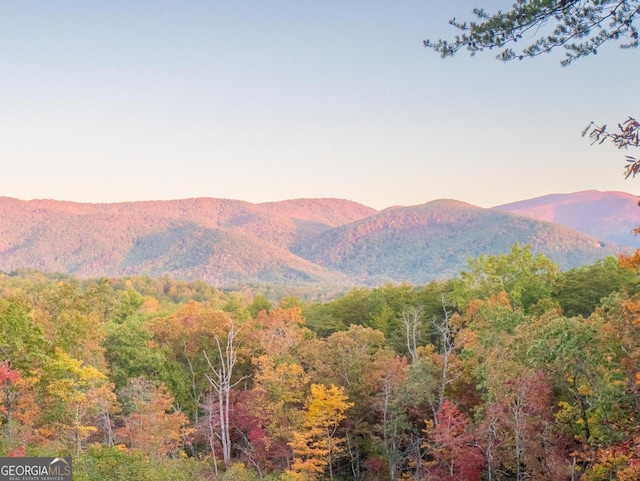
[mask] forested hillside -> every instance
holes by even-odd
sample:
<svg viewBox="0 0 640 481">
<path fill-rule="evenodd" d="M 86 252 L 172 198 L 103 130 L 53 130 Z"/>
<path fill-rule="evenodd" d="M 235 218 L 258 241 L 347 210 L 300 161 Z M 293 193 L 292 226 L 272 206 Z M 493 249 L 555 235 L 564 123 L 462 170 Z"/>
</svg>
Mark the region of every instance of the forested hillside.
<svg viewBox="0 0 640 481">
<path fill-rule="evenodd" d="M 586 264 L 621 251 L 622 247 L 604 244 L 595 238 L 560 225 L 478 207 L 454 200 L 439 200 L 416 206 L 390 209 L 368 217 L 324 232 L 304 245 L 293 249 L 296 254 L 319 265 L 348 274 L 363 284 L 379 284 L 389 280 L 421 283 L 453 277 L 464 267 L 469 257 L 476 257 L 480 255 L 506 253 L 514 243 L 529 244 L 536 253 L 544 253 L 565 269 Z"/>
<path fill-rule="evenodd" d="M 632 232 L 640 225 L 640 210 L 638 206 L 638 197 L 629 193 L 619 192 L 604 192 L 592 190 L 568 194 L 555 194 L 493 207 L 497 210 L 505 211 L 539 220 L 561 224 L 599 239 L 621 245 L 640 247 L 640 238 Z"/>
<path fill-rule="evenodd" d="M 49 272 L 69 273 L 83 277 L 113 276 L 143 274 L 156 276 L 169 275 L 177 279 L 200 280 L 213 284 L 229 286 L 250 282 L 344 284 L 346 277 L 338 272 L 331 272 L 291 253 L 289 247 L 327 229 L 370 215 L 374 210 L 357 203 L 335 199 L 296 200 L 259 205 L 235 200 L 202 198 L 171 201 L 158 201 L 105 204 L 86 204 L 45 200 L 23 201 L 0 197 L 0 269 L 7 271 L 22 268 L 31 268 Z"/>
<path fill-rule="evenodd" d="M 450 200 L 439 200 L 416 206 L 391 208 L 380 212 L 357 203 L 338 199 L 302 199 L 256 204 L 234 200 L 209 198 L 105 204 L 87 204 L 46 200 L 23 201 L 0 197 L 0 269 L 8 272 L 23 268 L 70 274 L 85 278 L 137 275 L 163 276 L 190 281 L 198 280 L 227 288 L 253 283 L 340 288 L 356 285 L 376 286 L 388 282 L 422 283 L 449 278 L 464 268 L 469 257 L 505 254 L 513 243 L 530 244 L 536 253 L 544 253 L 565 269 L 591 263 L 610 255 L 617 255 L 629 247 L 612 244 L 561 225 Z M 598 204 L 592 203 L 587 217 L 602 231 L 632 230 L 627 224 L 599 216 Z"/>
<path fill-rule="evenodd" d="M 0 276 L 0 455 L 72 455 L 75 480 L 344 480 L 585 480 L 634 480 L 640 478 L 638 383 L 640 354 L 640 281 L 638 257 L 611 258 L 563 272 L 549 257 L 534 254 L 529 246 L 514 245 L 507 254 L 479 256 L 451 280 L 420 285 L 388 284 L 375 288 L 356 288 L 330 300 L 304 300 L 281 291 L 265 291 L 268 295 L 218 290 L 204 283 L 141 276 L 88 279 L 23 270 Z"/>
</svg>

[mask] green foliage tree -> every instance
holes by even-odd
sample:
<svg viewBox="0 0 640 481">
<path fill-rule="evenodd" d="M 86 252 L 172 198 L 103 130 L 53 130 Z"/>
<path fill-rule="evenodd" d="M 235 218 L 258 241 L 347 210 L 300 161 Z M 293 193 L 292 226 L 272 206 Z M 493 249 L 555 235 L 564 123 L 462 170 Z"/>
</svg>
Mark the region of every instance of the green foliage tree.
<svg viewBox="0 0 640 481">
<path fill-rule="evenodd" d="M 451 41 L 443 40 L 424 40 L 424 45 L 440 54 L 443 58 L 452 56 L 462 49 L 468 50 L 472 55 L 485 50 L 499 49 L 496 59 L 504 61 L 536 57 L 558 48 L 564 48 L 565 57 L 560 64 L 567 65 L 580 58 L 597 54 L 600 47 L 607 42 L 621 42 L 621 48 L 636 48 L 640 43 L 637 21 L 640 16 L 640 0 L 517 0 L 508 10 L 490 14 L 482 8 L 473 8 L 474 21 L 459 21 L 452 19 L 449 23 L 461 32 Z M 595 144 L 610 140 L 617 148 L 640 147 L 640 124 L 632 116 L 618 125 L 618 130 L 613 132 L 607 131 L 607 125 L 598 125 L 592 122 L 583 132 L 583 136 L 588 133 Z M 635 176 L 640 170 L 640 159 L 627 155 L 626 177 Z M 521 41 L 526 36 L 538 36 L 533 42 Z M 525 44 L 516 51 L 515 44 L 520 41 Z"/>
<path fill-rule="evenodd" d="M 633 0 L 519 0 L 508 10 L 490 14 L 481 8 L 474 8 L 473 13 L 478 20 L 460 22 L 453 19 L 449 23 L 462 32 L 451 42 L 444 40 L 433 41 L 425 39 L 424 46 L 431 48 L 445 57 L 454 55 L 461 49 L 467 49 L 473 54 L 489 49 L 497 48 L 501 49 L 496 58 L 504 61 L 534 57 L 562 46 L 565 50 L 566 57 L 562 63 L 566 65 L 579 58 L 597 53 L 599 47 L 609 41 L 623 41 L 621 46 L 625 48 L 636 47 L 640 44 L 638 29 L 635 23 L 640 13 L 640 2 Z M 529 33 L 541 35 L 532 43 L 524 46 L 517 52 L 511 47 Z"/>
<path fill-rule="evenodd" d="M 45 341 L 42 327 L 35 323 L 29 311 L 29 306 L 21 301 L 13 300 L 7 301 L 0 299 L 0 360 L 10 363 L 11 367 L 22 370 L 32 369 L 46 360 L 51 350 L 50 346 Z"/>
<path fill-rule="evenodd" d="M 273 306 L 271 302 L 262 294 L 257 294 L 247 308 L 252 317 L 256 318 L 261 311 L 267 311 L 271 310 Z"/>
<path fill-rule="evenodd" d="M 601 303 L 602 299 L 615 292 L 624 291 L 630 295 L 636 294 L 640 286 L 640 279 L 634 270 L 622 267 L 615 258 L 610 257 L 588 266 L 584 266 L 572 269 L 562 274 L 557 283 L 552 297 L 559 302 L 564 314 L 569 317 L 580 315 L 586 317 L 590 316 Z"/>
<path fill-rule="evenodd" d="M 594 315 L 587 319 L 577 317 L 569 318 L 550 313 L 520 333 L 521 344 L 529 346 L 526 352 L 526 361 L 533 366 L 548 371 L 556 396 L 556 402 L 559 408 L 555 415 L 556 421 L 576 443 L 576 456 L 580 473 L 584 473 L 596 459 L 598 450 L 612 446 L 621 441 L 629 430 L 628 424 L 635 418 L 633 396 L 629 391 L 626 374 L 621 367 L 621 361 L 626 355 L 620 343 L 617 332 L 600 315 Z"/>
<path fill-rule="evenodd" d="M 121 322 L 111 322 L 106 325 L 107 336 L 103 343 L 105 350 L 105 357 L 109 367 L 111 380 L 115 383 L 116 389 L 124 388 L 128 379 L 145 375 L 151 379 L 161 379 L 167 363 L 167 359 L 162 351 L 156 347 L 153 341 L 153 335 L 148 326 L 148 322 L 139 316 L 130 316 Z"/>
<path fill-rule="evenodd" d="M 560 274 L 560 269 L 556 264 L 543 254 L 533 255 L 530 245 L 522 246 L 515 243 L 508 254 L 498 255 L 482 255 L 475 259 L 470 259 L 468 270 L 461 273 L 459 284 L 454 289 L 453 297 L 462 308 L 467 301 L 475 298 L 486 299 L 503 291 L 507 293 L 512 305 L 525 311 L 541 300 L 551 296 L 556 281 Z"/>
<path fill-rule="evenodd" d="M 351 325 L 366 325 L 370 318 L 369 302 L 370 296 L 370 290 L 363 288 L 357 288 L 350 291 L 346 294 L 330 302 L 321 305 L 309 306 L 304 311 L 308 327 L 322 337 L 325 337 L 335 332 L 342 331 Z"/>
</svg>

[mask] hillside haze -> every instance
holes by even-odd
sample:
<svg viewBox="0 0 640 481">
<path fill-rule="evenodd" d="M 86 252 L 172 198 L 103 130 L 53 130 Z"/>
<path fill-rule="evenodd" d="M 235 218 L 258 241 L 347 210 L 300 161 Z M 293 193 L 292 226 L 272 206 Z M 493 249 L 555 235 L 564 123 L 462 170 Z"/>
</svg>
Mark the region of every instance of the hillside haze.
<svg viewBox="0 0 640 481">
<path fill-rule="evenodd" d="M 617 244 L 640 248 L 640 236 L 636 236 L 632 231 L 640 225 L 640 209 L 638 205 L 638 197 L 627 193 L 619 192 L 602 192 L 593 190 L 567 194 L 555 194 L 498 206 L 493 208 L 536 219 L 564 225 L 602 240 Z"/>
<path fill-rule="evenodd" d="M 24 201 L 0 197 L 0 270 L 8 272 L 22 268 L 69 273 L 84 277 L 121 276 L 140 274 L 204 281 L 219 286 L 230 286 L 247 283 L 370 285 L 388 281 L 422 283 L 454 276 L 465 267 L 469 258 L 484 254 L 505 254 L 514 243 L 531 244 L 534 252 L 543 252 L 564 268 L 591 263 L 598 259 L 619 253 L 622 248 L 562 225 L 533 218 L 534 203 L 485 209 L 453 200 L 439 200 L 416 206 L 391 208 L 380 212 L 358 203 L 339 199 L 300 199 L 258 204 L 234 200 L 205 198 L 165 201 L 89 204 L 47 200 Z M 593 232 L 624 230 L 625 216 L 602 215 L 602 203 L 585 201 L 582 217 L 589 220 Z M 537 203 L 549 211 L 558 212 L 549 199 L 543 198 Z M 507 207 L 529 213 L 529 217 L 506 211 Z M 547 196 L 561 201 L 571 206 L 562 196 Z M 601 222 L 600 231 L 593 225 Z"/>
<path fill-rule="evenodd" d="M 341 224 L 373 214 L 375 210 L 353 202 L 336 199 L 315 199 L 310 208 L 308 201 L 299 200 L 259 205 L 240 201 L 220 199 L 202 199 L 104 204 L 85 204 L 45 200 L 23 201 L 0 197 L 0 270 L 9 271 L 24 267 L 48 271 L 66 272 L 86 277 L 131 275 L 135 274 L 166 275 L 189 280 L 199 279 L 215 284 L 226 285 L 244 282 L 345 282 L 345 276 L 325 269 L 289 252 L 288 246 Z"/>
<path fill-rule="evenodd" d="M 482 254 L 505 254 L 514 243 L 530 244 L 534 252 L 543 252 L 564 268 L 589 263 L 599 258 L 617 253 L 617 249 L 588 236 L 565 227 L 512 214 L 489 210 L 452 200 L 440 200 L 417 206 L 391 209 L 355 222 L 325 232 L 299 250 L 298 254 L 321 265 L 344 272 L 362 281 L 407 280 L 414 283 L 424 283 L 432 280 L 452 277 L 465 267 L 469 257 L 476 257 Z"/>
</svg>

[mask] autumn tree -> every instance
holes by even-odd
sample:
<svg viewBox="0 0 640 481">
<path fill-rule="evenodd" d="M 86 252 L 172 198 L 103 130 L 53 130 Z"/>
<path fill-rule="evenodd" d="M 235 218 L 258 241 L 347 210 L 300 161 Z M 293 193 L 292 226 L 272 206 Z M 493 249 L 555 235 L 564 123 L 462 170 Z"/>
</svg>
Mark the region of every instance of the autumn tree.
<svg viewBox="0 0 640 481">
<path fill-rule="evenodd" d="M 255 370 L 252 388 L 243 394 L 236 411 L 244 410 L 243 415 L 237 416 L 236 425 L 245 432 L 248 442 L 243 452 L 259 470 L 276 470 L 283 471 L 289 467 L 293 458 L 290 444 L 293 438 L 293 432 L 299 429 L 302 421 L 302 410 L 310 379 L 300 361 L 299 351 L 303 343 L 313 335 L 304 327 L 304 321 L 299 307 L 284 309 L 279 307 L 271 310 L 262 309 L 255 319 L 253 328 L 245 336 L 252 343 L 254 355 L 252 359 L 252 364 Z"/>
<path fill-rule="evenodd" d="M 209 308 L 197 302 L 188 302 L 170 315 L 157 318 L 148 326 L 153 335 L 149 342 L 158 347 L 167 359 L 162 374 L 158 376 L 176 395 L 176 403 L 180 405 L 182 410 L 193 418 L 194 422 L 198 423 L 199 412 L 203 397 L 211 386 L 206 376 L 211 371 L 204 353 L 216 352 L 219 340 L 224 339 L 229 323 L 229 314 L 219 310 Z M 145 326 L 136 327 L 131 323 L 126 322 L 137 332 L 138 337 L 146 337 Z M 142 347 L 136 356 L 153 357 L 153 351 Z M 146 368 L 153 368 L 153 363 Z"/>
<path fill-rule="evenodd" d="M 297 479 L 306 480 L 314 480 L 328 468 L 329 478 L 333 481 L 333 462 L 346 451 L 344 447 L 346 439 L 338 435 L 338 428 L 341 422 L 345 417 L 345 412 L 354 404 L 348 401 L 343 388 L 332 385 L 328 387 L 318 384 L 311 384 L 309 395 L 305 402 L 304 417 L 301 431 L 295 433 L 291 446 L 296 457 L 291 469 Z"/>
<path fill-rule="evenodd" d="M 15 394 L 13 386 L 20 378 L 20 372 L 11 368 L 8 362 L 0 363 L 0 415 L 2 419 L 7 427 L 9 441 L 12 437 L 13 427 L 13 407 Z"/>
<path fill-rule="evenodd" d="M 427 472 L 436 479 L 450 481 L 479 481 L 481 477 L 483 461 L 481 453 L 472 443 L 472 434 L 468 428 L 469 422 L 465 415 L 451 402 L 445 400 L 436 415 L 437 423 L 427 422 L 426 432 L 428 436 L 426 443 L 426 447 L 433 460 L 426 467 Z"/>
<path fill-rule="evenodd" d="M 75 450 L 76 456 L 80 453 L 90 435 L 97 431 L 96 422 L 96 417 L 100 412 L 103 404 L 113 404 L 115 400 L 113 386 L 105 375 L 94 367 L 70 356 L 62 350 L 56 350 L 55 355 L 43 373 L 42 380 L 46 386 L 48 420 L 55 426 L 55 434 L 57 439 L 66 440 Z"/>
<path fill-rule="evenodd" d="M 164 384 L 157 384 L 145 377 L 130 378 L 127 385 L 119 391 L 119 396 L 123 404 L 124 410 L 123 426 L 116 430 L 116 439 L 131 448 L 138 449 L 155 459 L 174 452 L 186 435 L 185 427 L 189 424 L 188 418 L 182 413 L 174 409 L 173 402 L 174 398 L 168 391 Z"/>
<path fill-rule="evenodd" d="M 625 434 L 604 445 L 593 453 L 593 460 L 584 478 L 591 480 L 625 480 L 638 479 L 640 475 L 640 454 L 637 449 L 637 442 L 640 438 L 640 432 L 635 421 L 638 415 L 637 399 L 640 392 L 640 376 L 638 367 L 640 362 L 640 303 L 637 295 L 629 296 L 625 292 L 613 294 L 604 299 L 591 318 L 597 320 L 606 335 L 617 349 L 616 364 L 618 373 L 626 375 L 626 390 L 631 396 L 629 405 L 624 406 L 625 417 L 620 417 L 614 423 L 618 432 Z M 622 387 L 622 377 L 618 377 L 612 382 L 618 387 Z"/>
<path fill-rule="evenodd" d="M 395 354 L 385 346 L 384 334 L 377 330 L 359 325 L 351 325 L 348 330 L 334 333 L 326 339 L 307 342 L 303 355 L 303 364 L 307 365 L 312 382 L 330 384 L 344 387 L 345 394 L 355 405 L 348 413 L 344 425 L 348 441 L 349 455 L 351 466 L 351 474 L 357 481 L 362 473 L 361 462 L 367 451 L 367 447 L 373 434 L 372 427 L 375 423 L 375 412 L 370 408 L 381 388 L 382 374 L 386 368 L 385 363 L 391 362 Z"/>
<path fill-rule="evenodd" d="M 254 451 L 252 463 L 260 463 L 260 469 L 285 471 L 293 462 L 293 454 L 291 448 L 294 432 L 301 429 L 303 418 L 303 407 L 309 384 L 309 377 L 300 364 L 294 360 L 262 355 L 253 360 L 256 369 L 253 388 L 243 396 L 244 405 L 251 416 L 245 416 L 249 425 L 244 427 Z"/>
<path fill-rule="evenodd" d="M 559 479 L 554 472 L 562 470 L 558 463 L 558 453 L 555 446 L 556 434 L 554 430 L 553 407 L 553 398 L 550 384 L 542 372 L 530 370 L 511 362 L 494 360 L 491 377 L 488 381 L 487 401 L 483 407 L 483 421 L 477 431 L 482 434 L 479 444 L 483 452 L 492 451 L 486 458 L 494 465 L 488 469 L 495 469 L 498 465 L 500 470 L 514 473 L 515 481 L 522 481 L 526 479 L 552 480 Z"/>
<path fill-rule="evenodd" d="M 38 401 L 40 397 L 40 389 L 39 389 L 41 370 L 37 369 L 28 372 L 25 376 L 19 371 L 10 368 L 8 363 L 2 363 L 0 367 L 0 428 L 3 440 L 8 447 L 15 446 L 19 449 L 24 450 L 28 444 L 34 444 L 42 441 L 42 437 L 36 427 L 39 422 L 43 410 Z"/>
<path fill-rule="evenodd" d="M 621 351 L 621 367 L 627 376 L 630 392 L 640 393 L 640 299 L 638 295 L 630 296 L 626 293 L 614 293 L 603 300 L 601 306 L 597 309 L 596 313 L 602 320 L 608 331 L 617 338 Z"/>
<path fill-rule="evenodd" d="M 596 314 L 587 319 L 565 317 L 550 313 L 528 328 L 528 332 L 533 338 L 527 351 L 531 364 L 547 371 L 554 390 L 557 394 L 556 400 L 558 407 L 555 417 L 558 425 L 576 441 L 576 464 L 579 475 L 585 473 L 601 448 L 614 445 L 620 441 L 630 429 L 627 423 L 632 422 L 634 402 L 628 388 L 626 373 L 621 368 L 621 358 L 624 352 L 615 332 L 602 317 Z"/>
<path fill-rule="evenodd" d="M 392 481 L 399 479 L 403 473 L 409 472 L 412 466 L 416 472 L 421 457 L 422 439 L 420 427 L 422 423 L 416 418 L 422 413 L 427 393 L 436 383 L 432 374 L 436 367 L 428 366 L 428 358 L 419 358 L 416 363 L 408 364 L 406 358 L 397 356 L 391 359 L 379 359 L 385 364 L 381 374 L 381 386 L 376 396 L 373 407 L 379 415 L 371 440 L 379 444 L 379 451 L 382 455 L 383 465 L 387 468 L 388 478 Z M 372 460 L 377 459 L 376 452 L 369 452 L 365 467 L 372 466 Z"/>
</svg>

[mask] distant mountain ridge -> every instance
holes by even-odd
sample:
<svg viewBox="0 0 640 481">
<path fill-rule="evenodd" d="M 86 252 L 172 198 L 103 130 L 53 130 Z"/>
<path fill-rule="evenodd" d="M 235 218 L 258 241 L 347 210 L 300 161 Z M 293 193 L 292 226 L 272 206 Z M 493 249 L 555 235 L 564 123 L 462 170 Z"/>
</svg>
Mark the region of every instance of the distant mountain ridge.
<svg viewBox="0 0 640 481">
<path fill-rule="evenodd" d="M 218 286 L 230 286 L 246 283 L 369 285 L 388 281 L 422 283 L 454 276 L 464 268 L 469 257 L 507 252 L 513 243 L 530 244 L 535 252 L 543 252 L 564 268 L 589 263 L 622 250 L 601 233 L 614 233 L 616 239 L 627 240 L 621 233 L 634 221 L 628 202 L 635 199 L 631 194 L 590 192 L 556 195 L 485 209 L 454 200 L 439 200 L 416 206 L 391 208 L 379 211 L 355 202 L 339 199 L 299 199 L 258 204 L 228 199 L 200 198 L 178 200 L 92 204 L 47 200 L 24 201 L 0 196 L 0 270 L 7 272 L 21 268 L 70 273 L 85 277 L 119 276 L 139 274 L 164 275 L 187 280 L 199 279 Z M 584 201 L 580 215 L 573 213 L 577 198 Z M 559 224 L 571 221 L 583 232 Z M 632 228 L 640 224 L 640 210 L 636 206 L 637 221 Z M 585 235 L 586 228 L 598 236 Z"/>
<path fill-rule="evenodd" d="M 373 209 L 354 202 L 338 199 L 302 199 L 261 205 L 235 200 L 203 198 L 168 201 L 151 201 L 105 204 L 88 204 L 47 200 L 21 201 L 5 197 L 0 199 L 0 270 L 9 271 L 24 267 L 48 271 L 66 272 L 86 277 L 130 275 L 134 274 L 167 275 L 187 280 L 200 279 L 213 284 L 225 285 L 246 282 L 346 282 L 346 276 L 314 264 L 289 252 L 289 245 L 341 224 L 376 213 Z"/>
<path fill-rule="evenodd" d="M 514 243 L 530 244 L 534 252 L 543 252 L 564 268 L 592 262 L 596 259 L 617 253 L 618 249 L 565 227 L 502 212 L 489 210 L 454 200 L 437 200 L 422 205 L 389 210 L 322 233 L 311 243 L 295 253 L 318 264 L 344 272 L 359 279 L 381 282 L 390 279 L 406 279 L 416 283 L 425 283 L 431 280 L 452 277 L 465 267 L 468 258 L 486 254 L 506 253 Z"/>
<path fill-rule="evenodd" d="M 506 211 L 519 215 L 549 222 L 557 223 L 587 234 L 602 240 L 617 244 L 640 248 L 640 236 L 636 236 L 632 231 L 640 225 L 640 209 L 638 205 L 638 197 L 627 193 L 619 192 L 604 192 L 592 190 L 568 194 L 555 194 L 497 206 L 495 210 Z"/>
</svg>

